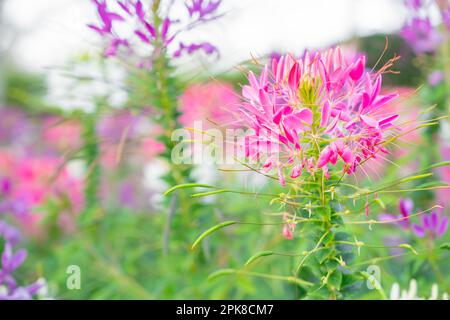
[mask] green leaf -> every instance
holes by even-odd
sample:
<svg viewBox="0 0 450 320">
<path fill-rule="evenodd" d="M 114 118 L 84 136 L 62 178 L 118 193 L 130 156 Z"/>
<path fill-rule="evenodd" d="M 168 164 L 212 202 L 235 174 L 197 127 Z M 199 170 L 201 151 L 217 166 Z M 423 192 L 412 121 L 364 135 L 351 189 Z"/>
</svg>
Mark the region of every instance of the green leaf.
<svg viewBox="0 0 450 320">
<path fill-rule="evenodd" d="M 236 221 L 228 221 L 214 226 L 203 233 L 198 237 L 192 245 L 191 248 L 191 250 L 195 250 L 197 246 L 201 243 L 202 240 L 211 234 L 217 231 L 218 230 L 231 225 L 239 223 Z"/>
<path fill-rule="evenodd" d="M 450 243 L 445 243 L 441 245 L 440 248 L 441 249 L 446 250 L 450 250 Z"/>
<path fill-rule="evenodd" d="M 270 256 L 274 254 L 274 252 L 270 251 L 264 251 L 257 253 L 248 259 L 246 263 L 245 262 L 245 266 L 247 266 L 249 265 L 256 260 L 262 257 Z"/>
<path fill-rule="evenodd" d="M 432 168 L 437 168 L 445 166 L 450 166 L 450 161 L 444 161 L 442 162 L 441 162 L 434 164 L 428 167 L 431 169 Z"/>
<path fill-rule="evenodd" d="M 376 203 L 380 206 L 381 209 L 385 210 L 386 208 L 385 204 L 384 203 L 380 198 L 377 198 L 373 201 Z"/>
<path fill-rule="evenodd" d="M 399 180 L 399 183 L 402 183 L 416 180 L 428 177 L 433 176 L 433 173 L 425 173 L 427 174 L 423 174 L 409 177 L 404 178 Z"/>
<path fill-rule="evenodd" d="M 328 277 L 328 283 L 327 281 L 328 286 L 329 286 L 336 290 L 340 290 L 341 289 L 342 279 L 342 272 L 336 269 L 335 269 L 332 274 Z"/>
<path fill-rule="evenodd" d="M 221 190 L 209 191 L 211 192 L 197 193 L 192 195 L 191 197 L 203 197 L 218 194 L 230 192 L 230 190 L 226 189 L 219 189 Z"/>
<path fill-rule="evenodd" d="M 332 248 L 325 248 L 327 249 L 323 249 L 316 252 L 315 255 L 316 258 L 319 263 L 319 264 L 323 264 L 326 259 L 333 253 L 334 249 Z"/>
<path fill-rule="evenodd" d="M 216 187 L 204 184 L 193 183 L 189 183 L 187 184 L 183 184 L 175 186 L 167 190 L 164 194 L 164 196 L 170 195 L 170 194 L 179 189 L 190 188 L 194 188 L 198 187 L 203 188 L 216 188 Z"/>
<path fill-rule="evenodd" d="M 222 269 L 215 272 L 214 272 L 208 276 L 208 281 L 212 281 L 220 277 L 228 275 L 235 274 L 236 272 L 236 270 L 232 269 Z"/>
<path fill-rule="evenodd" d="M 335 260 L 328 260 L 325 262 L 325 266 L 327 269 L 327 271 L 331 271 L 336 269 L 338 267 L 339 263 Z"/>
<path fill-rule="evenodd" d="M 399 248 L 403 248 L 407 249 L 411 251 L 416 255 L 418 255 L 418 253 L 411 245 L 407 244 L 402 244 L 398 245 Z"/>
<path fill-rule="evenodd" d="M 341 287 L 342 289 L 346 288 L 351 287 L 360 282 L 361 282 L 361 278 L 356 276 L 352 274 L 343 274 L 342 278 Z"/>
</svg>

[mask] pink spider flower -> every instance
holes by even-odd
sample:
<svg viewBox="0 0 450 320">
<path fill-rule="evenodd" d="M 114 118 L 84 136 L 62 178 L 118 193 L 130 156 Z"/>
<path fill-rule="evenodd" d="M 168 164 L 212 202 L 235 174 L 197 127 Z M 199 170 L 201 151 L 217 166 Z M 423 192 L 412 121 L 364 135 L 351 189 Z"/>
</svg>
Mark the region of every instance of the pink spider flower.
<svg viewBox="0 0 450 320">
<path fill-rule="evenodd" d="M 289 240 L 293 240 L 294 236 L 294 231 L 296 227 L 296 223 L 286 222 L 283 227 L 282 234 L 285 239 Z M 289 216 L 285 215 L 284 218 L 285 221 L 289 220 Z"/>
<path fill-rule="evenodd" d="M 82 146 L 81 131 L 81 125 L 77 121 L 71 120 L 65 120 L 59 117 L 53 116 L 44 119 L 42 131 L 42 137 L 46 145 L 47 145 L 53 149 L 63 151 L 72 150 L 76 150 Z"/>
<path fill-rule="evenodd" d="M 60 168 L 61 164 L 61 160 L 55 157 L 48 156 L 42 157 L 23 157 L 10 154 L 8 163 L 0 161 L 0 175 L 4 181 L 8 181 L 7 186 L 2 192 L 0 206 L 0 213 L 7 213 L 12 214 L 17 221 L 29 234 L 37 236 L 42 235 L 42 231 L 39 227 L 39 223 L 45 215 L 39 207 L 49 200 L 56 200 L 57 199 L 61 201 L 61 210 L 67 212 L 72 218 L 82 210 L 84 201 L 83 186 L 82 181 L 76 178 L 64 168 Z"/>
<path fill-rule="evenodd" d="M 193 127 L 195 121 L 202 121 L 202 126 L 204 130 L 220 126 L 227 127 L 236 122 L 231 113 L 236 110 L 239 103 L 239 98 L 233 89 L 232 84 L 211 81 L 206 83 L 190 85 L 179 99 L 179 111 L 181 114 L 178 119 L 181 124 L 186 127 Z"/>
<path fill-rule="evenodd" d="M 289 169 L 291 178 L 295 179 L 301 175 L 304 170 L 312 174 L 321 169 L 327 178 L 329 174 L 329 166 L 334 166 L 339 162 L 343 164 L 343 171 L 348 174 L 352 174 L 358 166 L 368 159 L 377 157 L 379 153 L 387 153 L 382 143 L 388 129 L 392 127 L 399 115 L 385 111 L 384 107 L 399 95 L 395 94 L 380 95 L 382 79 L 381 73 L 375 73 L 365 68 L 365 55 L 358 55 L 351 59 L 345 58 L 339 48 L 333 48 L 323 52 L 305 53 L 300 59 L 288 54 L 277 59 L 273 59 L 271 65 L 266 65 L 259 76 L 249 71 L 249 84 L 242 87 L 242 93 L 245 100 L 239 111 L 244 126 L 252 129 L 252 133 L 246 135 L 243 142 L 246 157 L 253 160 L 263 161 L 263 169 L 267 171 L 276 168 L 281 185 L 285 185 L 284 170 Z"/>
<path fill-rule="evenodd" d="M 209 55 L 216 53 L 217 49 L 208 42 L 187 44 L 180 42 L 176 44 L 176 38 L 182 33 L 192 29 L 199 25 L 208 21 L 216 19 L 218 16 L 217 12 L 222 0 L 194 0 L 186 2 L 187 16 L 183 19 L 174 19 L 168 16 L 174 1 L 162 1 L 160 12 L 164 11 L 161 23 L 155 24 L 153 19 L 150 14 L 151 8 L 146 6 L 142 0 L 92 0 L 97 10 L 99 18 L 99 23 L 95 24 L 88 24 L 88 27 L 96 32 L 107 41 L 108 45 L 104 52 L 105 57 L 117 56 L 121 48 L 125 48 L 130 52 L 136 52 L 132 46 L 136 41 L 147 47 L 154 48 L 155 43 L 161 43 L 163 48 L 168 48 L 169 46 L 175 46 L 172 53 L 174 57 L 178 57 L 185 52 L 191 54 L 197 51 L 202 51 Z M 132 35 L 123 35 L 119 30 L 121 25 L 133 26 Z M 148 66 L 148 62 L 140 61 L 138 66 Z M 112 10 L 116 7 L 116 11 Z"/>
</svg>

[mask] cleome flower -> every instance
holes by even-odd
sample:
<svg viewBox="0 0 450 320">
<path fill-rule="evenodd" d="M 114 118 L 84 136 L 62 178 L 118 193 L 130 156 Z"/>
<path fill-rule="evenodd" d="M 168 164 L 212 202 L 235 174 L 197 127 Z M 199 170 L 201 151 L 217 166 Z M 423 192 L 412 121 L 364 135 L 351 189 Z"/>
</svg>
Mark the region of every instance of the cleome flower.
<svg viewBox="0 0 450 320">
<path fill-rule="evenodd" d="M 358 166 L 370 158 L 376 158 L 379 153 L 387 153 L 382 143 L 388 129 L 392 127 L 398 115 L 383 108 L 399 95 L 395 94 L 380 95 L 382 80 L 381 72 L 373 72 L 366 69 L 366 59 L 364 55 L 357 55 L 351 58 L 345 57 L 339 48 L 333 48 L 323 52 L 306 52 L 302 57 L 297 58 L 290 54 L 272 59 L 270 66 L 266 65 L 259 76 L 250 71 L 248 75 L 249 84 L 242 87 L 242 93 L 245 100 L 240 107 L 239 114 L 244 126 L 252 129 L 252 133 L 245 135 L 243 143 L 246 157 L 253 160 L 263 161 L 263 170 L 277 169 L 281 185 L 285 184 L 285 170 L 289 170 L 290 177 L 294 179 L 300 176 L 305 170 L 311 174 L 321 170 L 329 178 L 329 166 L 333 167 L 339 163 L 343 165 L 343 173 L 352 174 Z"/>
<path fill-rule="evenodd" d="M 186 44 L 182 42 L 176 42 L 179 35 L 218 17 L 217 12 L 222 0 L 213 1 L 209 0 L 194 0 L 185 2 L 185 15 L 181 18 L 177 18 L 170 15 L 174 5 L 173 1 L 155 1 L 151 7 L 145 5 L 143 1 L 139 0 L 92 0 L 98 13 L 99 21 L 95 24 L 88 24 L 88 27 L 105 39 L 108 45 L 103 54 L 107 57 L 117 56 L 122 48 L 135 53 L 135 44 L 140 43 L 148 50 L 149 46 L 153 51 L 156 43 L 165 48 L 171 47 L 173 57 L 179 57 L 184 53 L 191 54 L 201 50 L 209 56 L 217 52 L 217 48 L 208 42 L 192 43 Z M 122 30 L 125 25 L 134 26 L 132 31 L 127 33 Z M 139 66 L 145 66 L 145 61 L 140 61 Z M 160 17 L 155 17 L 155 10 Z"/>
</svg>

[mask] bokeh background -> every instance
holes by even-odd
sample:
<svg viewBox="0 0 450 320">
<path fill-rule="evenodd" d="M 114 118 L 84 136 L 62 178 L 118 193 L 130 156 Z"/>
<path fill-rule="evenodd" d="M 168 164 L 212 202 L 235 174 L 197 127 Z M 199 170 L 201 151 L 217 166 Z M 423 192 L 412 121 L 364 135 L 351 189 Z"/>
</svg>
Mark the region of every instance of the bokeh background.
<svg viewBox="0 0 450 320">
<path fill-rule="evenodd" d="M 196 299 L 236 298 L 294 299 L 302 295 L 301 290 L 292 284 L 244 276 L 235 276 L 208 281 L 208 275 L 221 268 L 240 268 L 253 253 L 270 248 L 296 250 L 296 243 L 285 240 L 277 226 L 242 226 L 221 232 L 205 241 L 200 250 L 191 253 L 189 246 L 202 231 L 222 221 L 236 219 L 259 222 L 267 220 L 278 209 L 265 200 L 226 194 L 192 202 L 184 214 L 174 214 L 169 200 L 161 194 L 172 185 L 164 178 L 172 168 L 161 156 L 168 150 L 156 137 L 162 129 L 154 116 L 146 74 L 131 72 L 120 63 L 103 59 L 101 39 L 86 26 L 98 18 L 91 2 L 87 0 L 0 0 L 0 173 L 2 188 L 0 217 L 20 232 L 20 246 L 27 249 L 28 256 L 20 270 L 15 271 L 16 279 L 24 285 L 40 278 L 46 279 L 46 290 L 41 296 L 59 299 Z M 198 106 L 198 113 L 190 116 L 200 118 L 221 104 L 239 101 L 240 85 L 247 80 L 237 66 L 255 57 L 262 57 L 276 53 L 300 53 L 340 44 L 349 50 L 365 52 L 369 58 L 368 65 L 373 66 L 381 56 L 388 36 L 389 47 L 381 62 L 386 62 L 395 52 L 403 57 L 396 66 L 400 74 L 386 76 L 384 83 L 401 91 L 402 103 L 396 106 L 406 119 L 430 118 L 423 112 L 435 104 L 445 105 L 449 87 L 429 86 L 426 79 L 431 67 L 418 58 L 398 34 L 409 16 L 403 0 L 222 0 L 224 16 L 195 30 L 182 39 L 187 41 L 201 37 L 217 46 L 220 56 L 212 59 L 203 55 L 182 58 L 174 62 L 181 85 L 180 113 Z M 404 254 L 408 249 L 373 248 L 354 256 L 358 264 L 375 257 L 400 256 L 377 264 L 381 269 L 381 282 L 387 293 L 396 283 L 402 288 L 409 288 L 412 280 L 418 283 L 420 296 L 429 296 L 434 284 L 439 283 L 439 295 L 449 290 L 448 250 L 440 249 L 449 239 L 447 234 L 437 239 L 419 239 L 413 233 L 390 226 L 352 229 L 359 239 L 388 246 L 412 242 L 425 249 L 418 258 Z M 367 175 L 354 177 L 359 183 L 368 185 L 390 181 L 415 171 L 427 162 L 449 160 L 448 123 L 441 123 L 438 129 L 410 135 L 395 149 L 388 160 L 396 165 L 374 163 Z M 194 167 L 188 178 L 195 182 L 233 186 L 260 193 L 282 191 L 279 185 L 252 173 L 238 174 L 213 165 Z M 448 190 L 418 192 L 412 196 L 418 210 L 448 200 Z M 295 261 L 271 259 L 257 264 L 254 271 L 288 275 Z M 401 195 L 391 194 L 384 199 L 385 205 L 372 214 L 398 214 Z M 81 289 L 71 290 L 67 285 L 67 267 L 79 266 L 81 273 Z M 349 298 L 378 298 L 377 293 L 363 284 L 351 288 Z M 429 14 L 433 25 L 440 26 L 441 20 L 438 8 L 431 8 Z M 448 171 L 435 174 L 449 183 Z M 6 235 L 6 227 L 0 224 L 0 234 Z M 8 189 L 19 190 L 9 197 Z M 436 143 L 431 151 L 430 142 Z"/>
</svg>

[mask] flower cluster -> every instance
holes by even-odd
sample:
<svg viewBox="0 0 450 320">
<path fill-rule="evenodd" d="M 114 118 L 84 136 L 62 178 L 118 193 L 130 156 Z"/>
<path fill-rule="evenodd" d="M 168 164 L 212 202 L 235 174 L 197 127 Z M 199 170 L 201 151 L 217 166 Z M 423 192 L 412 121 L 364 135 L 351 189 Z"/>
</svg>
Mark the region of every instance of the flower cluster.
<svg viewBox="0 0 450 320">
<path fill-rule="evenodd" d="M 35 297 L 43 297 L 47 296 L 47 291 L 45 279 L 40 279 L 31 285 L 25 286 L 19 286 L 12 273 L 22 265 L 27 256 L 27 251 L 23 249 L 16 250 L 15 252 L 14 247 L 17 243 L 20 236 L 20 232 L 3 221 L 0 221 L 0 237 L 3 241 L 3 251 L 1 255 L 0 282 L 0 300 L 29 300 Z"/>
<path fill-rule="evenodd" d="M 89 24 L 88 27 L 94 30 L 107 41 L 108 45 L 104 53 L 106 57 L 116 56 L 122 47 L 132 52 L 132 45 L 134 40 L 139 42 L 148 48 L 154 49 L 155 43 L 159 44 L 161 48 L 168 48 L 169 46 L 175 46 L 172 53 L 174 57 L 180 57 L 184 51 L 190 54 L 196 51 L 203 51 L 210 56 L 217 51 L 213 45 L 207 42 L 186 44 L 181 41 L 174 45 L 181 33 L 185 32 L 194 28 L 201 24 L 214 19 L 218 17 L 217 12 L 222 0 L 196 0 L 186 1 L 185 8 L 187 10 L 184 19 L 176 19 L 169 16 L 169 13 L 174 5 L 174 1 L 155 1 L 151 8 L 144 5 L 142 1 L 126 0 L 92 0 L 96 7 L 100 20 L 100 24 Z M 131 36 L 126 33 L 122 35 L 119 31 L 119 27 L 124 25 L 135 26 Z M 157 11 L 162 15 L 161 19 L 155 17 L 153 11 Z M 164 14 L 161 2 L 167 2 Z"/>
<path fill-rule="evenodd" d="M 75 178 L 67 169 L 61 169 L 61 161 L 57 158 L 48 156 L 38 157 L 19 156 L 7 150 L 0 150 L 0 177 L 1 181 L 0 198 L 0 213 L 5 213 L 12 214 L 16 221 L 22 225 L 30 234 L 38 235 L 40 231 L 37 227 L 37 223 L 44 217 L 40 214 L 36 214 L 35 209 L 51 198 L 60 200 L 60 218 L 67 216 L 72 217 L 82 210 L 84 200 L 82 180 Z"/>
<path fill-rule="evenodd" d="M 434 0 L 429 1 L 419 0 L 407 0 L 405 3 L 410 12 L 411 17 L 403 27 L 400 34 L 412 48 L 416 54 L 430 53 L 434 52 L 439 45 L 443 42 L 444 38 L 441 32 L 434 26 L 433 26 L 429 16 L 429 8 Z M 442 20 L 450 31 L 450 4 L 445 0 L 438 4 L 442 16 Z"/>
<path fill-rule="evenodd" d="M 250 159 L 264 161 L 263 168 L 267 171 L 271 169 L 277 169 L 280 182 L 285 185 L 284 169 L 289 168 L 291 178 L 295 179 L 301 175 L 304 169 L 312 175 L 320 169 L 329 178 L 329 165 L 334 166 L 340 161 L 343 165 L 343 172 L 350 174 L 354 173 L 356 168 L 368 159 L 375 158 L 381 153 L 386 153 L 383 143 L 387 131 L 399 116 L 383 108 L 390 102 L 397 97 L 396 93 L 381 95 L 382 75 L 366 69 L 364 55 L 359 55 L 349 58 L 344 56 L 339 48 L 333 48 L 323 52 L 306 52 L 300 59 L 288 54 L 271 60 L 271 64 L 264 67 L 259 78 L 249 71 L 249 85 L 245 85 L 242 90 L 243 95 L 246 100 L 241 106 L 239 112 L 244 126 L 253 129 L 253 133 L 244 136 L 245 155 Z"/>
<path fill-rule="evenodd" d="M 179 111 L 181 114 L 178 119 L 181 124 L 186 127 L 193 127 L 195 121 L 203 121 L 203 128 L 207 129 L 219 126 L 227 127 L 236 122 L 231 114 L 237 107 L 239 103 L 238 95 L 235 93 L 231 84 L 216 82 L 209 82 L 202 84 L 195 84 L 188 87 L 179 100 Z"/>
</svg>

